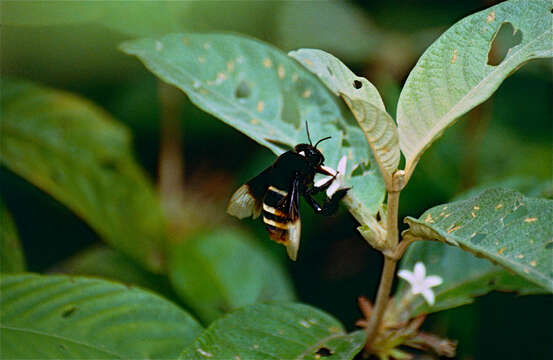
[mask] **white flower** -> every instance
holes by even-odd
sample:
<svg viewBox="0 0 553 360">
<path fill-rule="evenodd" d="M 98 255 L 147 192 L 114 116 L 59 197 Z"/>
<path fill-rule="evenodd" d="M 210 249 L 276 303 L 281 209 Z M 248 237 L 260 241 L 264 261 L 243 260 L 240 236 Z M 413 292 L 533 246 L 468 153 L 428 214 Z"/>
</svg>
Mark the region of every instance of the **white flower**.
<svg viewBox="0 0 553 360">
<path fill-rule="evenodd" d="M 425 299 L 429 305 L 433 305 L 435 300 L 435 296 L 431 288 L 440 285 L 443 281 L 441 277 L 433 275 L 429 276 L 426 276 L 426 272 L 425 265 L 421 262 L 416 262 L 413 272 L 406 270 L 401 270 L 398 272 L 398 276 L 403 279 L 407 281 L 411 286 L 411 291 L 414 295 L 421 294 Z"/>
<path fill-rule="evenodd" d="M 341 188 L 345 187 L 344 179 L 346 171 L 347 160 L 347 156 L 344 155 L 340 160 L 338 164 L 337 171 L 327 166 L 323 166 L 323 168 L 334 175 L 334 180 L 328 188 L 326 192 L 327 195 L 330 199 L 335 192 Z M 326 176 L 316 181 L 314 185 L 317 187 L 323 186 L 326 182 L 332 178 L 332 176 Z"/>
</svg>

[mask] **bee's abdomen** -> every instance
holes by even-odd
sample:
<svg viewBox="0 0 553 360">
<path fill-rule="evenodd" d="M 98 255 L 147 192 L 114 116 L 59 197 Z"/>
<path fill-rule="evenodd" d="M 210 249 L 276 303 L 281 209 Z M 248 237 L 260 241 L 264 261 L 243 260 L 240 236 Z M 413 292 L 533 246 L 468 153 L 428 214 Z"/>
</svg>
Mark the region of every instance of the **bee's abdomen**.
<svg viewBox="0 0 553 360">
<path fill-rule="evenodd" d="M 277 188 L 273 186 L 269 186 L 263 200 L 263 220 L 272 240 L 279 242 L 286 242 L 291 220 L 290 215 L 283 211 L 283 206 L 285 206 L 285 198 L 289 194 L 285 191 Z"/>
</svg>

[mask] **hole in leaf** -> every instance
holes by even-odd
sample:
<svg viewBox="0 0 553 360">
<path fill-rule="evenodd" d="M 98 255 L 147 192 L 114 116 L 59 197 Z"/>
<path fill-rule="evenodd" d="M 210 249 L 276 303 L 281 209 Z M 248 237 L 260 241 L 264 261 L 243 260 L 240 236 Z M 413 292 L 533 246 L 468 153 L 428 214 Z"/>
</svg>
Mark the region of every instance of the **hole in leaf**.
<svg viewBox="0 0 553 360">
<path fill-rule="evenodd" d="M 356 166 L 354 168 L 351 175 L 353 177 L 357 176 L 361 176 L 363 175 L 370 170 L 370 166 L 368 162 L 366 163 L 362 163 L 364 162 L 360 163 Z"/>
<path fill-rule="evenodd" d="M 72 306 L 62 312 L 61 316 L 64 318 L 68 318 L 74 314 L 77 309 L 77 307 L 73 305 Z"/>
<path fill-rule="evenodd" d="M 521 43 L 522 39 L 522 32 L 515 29 L 511 23 L 506 22 L 502 24 L 498 30 L 494 35 L 492 39 L 493 39 L 490 49 L 488 53 L 488 59 L 487 64 L 492 66 L 496 66 L 500 64 L 506 57 L 509 53 L 510 49 Z"/>
<path fill-rule="evenodd" d="M 548 249 L 553 249 L 553 241 L 551 241 L 547 243 L 544 246 L 544 248 L 550 250 Z"/>
<path fill-rule="evenodd" d="M 326 347 L 320 347 L 316 352 L 317 355 L 319 355 L 323 357 L 325 357 L 329 356 L 333 354 L 333 351 Z"/>
<path fill-rule="evenodd" d="M 381 217 L 380 212 L 377 212 L 376 217 L 376 219 L 379 223 L 381 221 Z"/>
<path fill-rule="evenodd" d="M 249 86 L 245 81 L 241 81 L 238 85 L 235 90 L 235 97 L 239 99 L 243 99 L 248 98 L 251 94 L 251 90 Z"/>
<path fill-rule="evenodd" d="M 354 80 L 353 85 L 353 86 L 355 89 L 359 89 L 362 88 L 362 82 L 358 80 Z"/>
</svg>

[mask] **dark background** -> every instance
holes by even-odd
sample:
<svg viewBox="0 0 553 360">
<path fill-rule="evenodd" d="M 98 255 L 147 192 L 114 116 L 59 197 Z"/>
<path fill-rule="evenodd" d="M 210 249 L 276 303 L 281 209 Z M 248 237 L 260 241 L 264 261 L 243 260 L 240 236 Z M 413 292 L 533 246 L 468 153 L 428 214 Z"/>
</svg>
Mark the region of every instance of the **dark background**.
<svg viewBox="0 0 553 360">
<path fill-rule="evenodd" d="M 390 112 L 395 115 L 395 106 L 402 85 L 418 58 L 439 34 L 462 18 L 498 2 L 469 0 L 404 1 L 390 0 L 332 4 L 343 9 L 339 12 L 317 2 L 303 2 L 297 9 L 287 10 L 284 2 L 218 4 L 213 2 L 203 10 L 199 4 L 193 22 L 183 17 L 183 30 L 228 30 L 251 34 L 286 50 L 302 47 L 318 47 L 337 55 L 353 70 L 373 82 L 381 93 Z M 401 196 L 400 216 L 419 216 L 426 208 L 448 201 L 456 194 L 473 186 L 513 177 L 527 177 L 539 180 L 551 179 L 552 109 L 551 95 L 553 86 L 551 61 L 540 60 L 526 65 L 505 81 L 493 97 L 465 116 L 427 151 L 408 186 Z M 80 94 L 104 108 L 132 130 L 136 157 L 155 182 L 157 175 L 159 150 L 161 141 L 157 79 L 136 60 L 117 51 L 117 44 L 134 36 L 96 24 L 75 23 L 43 26 L 3 26 L 1 44 L 1 74 L 26 79 Z M 320 307 L 338 317 L 351 329 L 359 314 L 355 300 L 360 294 L 374 299 L 383 258 L 365 243 L 355 229 L 356 223 L 344 208 L 333 218 L 317 218 L 306 208 L 302 210 L 303 231 L 301 255 L 295 264 L 284 259 L 284 250 L 269 243 L 261 222 L 245 221 L 241 224 L 285 261 L 290 270 L 300 301 Z M 552 359 L 552 296 L 521 297 L 506 293 L 492 293 L 476 300 L 473 304 L 429 316 L 423 328 L 459 340 L 458 359 Z M 182 152 L 185 162 L 184 176 L 187 189 L 198 194 L 223 216 L 228 199 L 236 187 L 271 163 L 275 156 L 237 131 L 195 108 L 182 95 Z M 100 241 L 95 232 L 60 203 L 2 167 L 0 195 L 14 216 L 30 271 L 44 272 L 80 250 Z M 498 57 L 509 47 L 509 35 L 491 54 Z"/>
</svg>

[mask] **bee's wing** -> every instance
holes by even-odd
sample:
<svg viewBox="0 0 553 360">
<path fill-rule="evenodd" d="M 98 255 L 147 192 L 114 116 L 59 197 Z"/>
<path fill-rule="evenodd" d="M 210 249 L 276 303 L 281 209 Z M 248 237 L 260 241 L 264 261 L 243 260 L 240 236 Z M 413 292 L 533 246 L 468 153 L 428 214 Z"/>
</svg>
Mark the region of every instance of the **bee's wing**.
<svg viewBox="0 0 553 360">
<path fill-rule="evenodd" d="M 252 179 L 235 191 L 230 200 L 227 209 L 227 213 L 241 219 L 252 216 L 253 218 L 257 218 L 261 214 L 262 200 L 265 192 L 268 186 L 268 182 L 272 168 L 270 167 Z"/>
<path fill-rule="evenodd" d="M 287 251 L 288 256 L 294 261 L 296 260 L 300 242 L 301 230 L 301 221 L 299 211 L 299 198 L 298 185 L 296 181 L 295 181 L 292 187 L 292 191 L 288 196 L 290 197 L 289 202 L 289 215 L 290 221 L 288 229 L 287 238 L 285 244 Z"/>
</svg>

